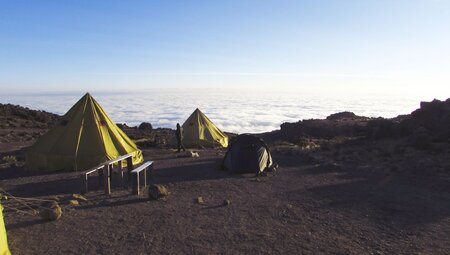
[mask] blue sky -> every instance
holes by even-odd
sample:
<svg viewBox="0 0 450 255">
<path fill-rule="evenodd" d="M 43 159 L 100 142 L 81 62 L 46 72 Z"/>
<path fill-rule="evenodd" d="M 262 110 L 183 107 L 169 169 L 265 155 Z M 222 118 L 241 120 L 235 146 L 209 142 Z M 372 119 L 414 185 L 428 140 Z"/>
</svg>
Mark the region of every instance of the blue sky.
<svg viewBox="0 0 450 255">
<path fill-rule="evenodd" d="M 300 87 L 328 91 L 358 89 L 363 91 L 380 90 L 401 92 L 406 89 L 419 93 L 450 94 L 450 0 L 359 0 L 263 1 L 259 0 L 221 1 L 16 1 L 0 0 L 0 89 L 19 92 L 32 91 L 136 90 L 173 87 L 253 88 L 258 87 L 295 89 Z"/>
</svg>

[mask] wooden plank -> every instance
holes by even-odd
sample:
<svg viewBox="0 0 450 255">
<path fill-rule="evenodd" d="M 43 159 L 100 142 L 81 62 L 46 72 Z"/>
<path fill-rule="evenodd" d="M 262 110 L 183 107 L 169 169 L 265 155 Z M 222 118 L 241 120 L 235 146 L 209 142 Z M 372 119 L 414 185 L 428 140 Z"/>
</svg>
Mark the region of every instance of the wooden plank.
<svg viewBox="0 0 450 255">
<path fill-rule="evenodd" d="M 132 169 L 132 173 L 136 173 L 141 171 L 153 165 L 153 161 L 148 161 L 144 163 L 139 166 L 133 170 Z"/>
<path fill-rule="evenodd" d="M 131 158 L 132 158 L 133 154 L 132 153 L 128 153 L 130 154 L 123 155 L 105 162 L 104 164 L 113 164 L 126 159 Z"/>
</svg>

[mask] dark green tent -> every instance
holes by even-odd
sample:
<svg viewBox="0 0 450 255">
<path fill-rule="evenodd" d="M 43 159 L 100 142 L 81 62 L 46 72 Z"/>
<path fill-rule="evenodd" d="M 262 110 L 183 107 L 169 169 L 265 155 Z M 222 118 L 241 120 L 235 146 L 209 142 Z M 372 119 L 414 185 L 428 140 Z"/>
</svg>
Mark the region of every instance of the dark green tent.
<svg viewBox="0 0 450 255">
<path fill-rule="evenodd" d="M 269 148 L 265 142 L 261 139 L 255 136 L 247 134 L 242 134 L 234 138 L 230 145 L 224 158 L 223 165 L 225 169 L 231 172 L 236 173 L 254 173 L 259 174 L 268 169 L 272 167 L 273 164 L 271 154 Z"/>
</svg>

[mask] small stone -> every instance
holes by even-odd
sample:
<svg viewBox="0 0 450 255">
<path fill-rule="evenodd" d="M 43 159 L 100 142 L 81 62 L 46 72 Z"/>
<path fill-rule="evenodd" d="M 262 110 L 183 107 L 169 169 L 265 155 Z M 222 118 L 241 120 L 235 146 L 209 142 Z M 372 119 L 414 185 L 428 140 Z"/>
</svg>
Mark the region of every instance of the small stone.
<svg viewBox="0 0 450 255">
<path fill-rule="evenodd" d="M 205 203 L 202 197 L 200 196 L 196 198 L 195 201 L 197 204 L 204 204 Z"/>
<path fill-rule="evenodd" d="M 169 195 L 169 191 L 168 191 L 167 187 L 166 187 L 162 185 L 158 185 L 154 184 L 156 185 L 151 185 L 149 188 L 149 198 L 153 200 L 156 200 L 161 199 Z"/>
<path fill-rule="evenodd" d="M 77 200 L 70 200 L 68 201 L 70 205 L 74 206 L 78 206 L 79 205 L 79 201 Z"/>
<path fill-rule="evenodd" d="M 231 201 L 229 199 L 225 199 L 222 204 L 223 206 L 227 206 L 231 204 Z"/>
<path fill-rule="evenodd" d="M 39 215 L 43 220 L 52 221 L 58 220 L 61 216 L 62 214 L 62 210 L 60 206 L 55 202 L 51 202 L 53 203 L 49 206 L 51 207 L 42 207 L 39 211 Z"/>
<path fill-rule="evenodd" d="M 199 157 L 199 156 L 198 152 L 193 151 L 189 151 L 190 157 L 195 158 Z"/>
</svg>

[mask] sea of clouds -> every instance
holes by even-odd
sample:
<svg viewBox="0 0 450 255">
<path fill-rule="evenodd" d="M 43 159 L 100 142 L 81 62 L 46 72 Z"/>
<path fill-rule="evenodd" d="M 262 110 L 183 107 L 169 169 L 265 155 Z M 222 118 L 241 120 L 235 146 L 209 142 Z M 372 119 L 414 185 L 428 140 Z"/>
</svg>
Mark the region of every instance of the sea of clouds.
<svg viewBox="0 0 450 255">
<path fill-rule="evenodd" d="M 200 91 L 161 91 L 157 90 L 138 93 L 91 93 L 113 120 L 118 123 L 126 123 L 132 126 L 138 125 L 142 122 L 149 122 L 155 127 L 163 127 L 174 128 L 177 122 L 182 124 L 197 107 L 201 110 L 221 129 L 228 132 L 243 133 L 249 132 L 254 133 L 264 132 L 278 129 L 283 122 L 296 122 L 300 120 L 314 118 L 324 118 L 330 114 L 346 110 L 354 112 L 358 115 L 374 117 L 394 117 L 400 114 L 409 113 L 419 107 L 419 99 L 415 97 L 368 95 L 359 96 L 353 95 L 327 95 L 300 93 L 268 91 L 216 91 L 212 90 Z M 60 93 L 56 94 L 20 94 L 0 95 L 0 102 L 17 104 L 34 109 L 44 110 L 62 115 L 69 110 L 72 105 L 82 97 L 84 93 Z"/>
</svg>

